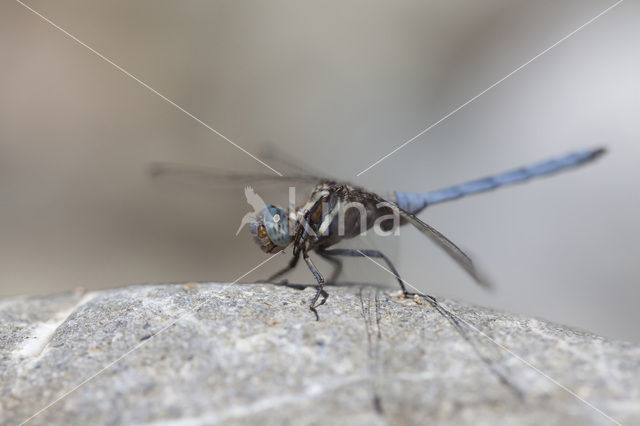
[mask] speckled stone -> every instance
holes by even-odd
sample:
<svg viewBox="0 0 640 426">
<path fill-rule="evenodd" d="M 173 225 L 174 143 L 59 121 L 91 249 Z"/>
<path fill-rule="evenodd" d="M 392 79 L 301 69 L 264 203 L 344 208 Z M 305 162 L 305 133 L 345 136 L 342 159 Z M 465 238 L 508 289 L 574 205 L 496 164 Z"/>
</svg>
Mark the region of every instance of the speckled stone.
<svg viewBox="0 0 640 426">
<path fill-rule="evenodd" d="M 640 424 L 640 345 L 615 341 L 539 320 L 445 300 L 441 302 L 459 318 L 471 341 L 464 340 L 451 323 L 427 303 L 398 298 L 394 293 L 366 286 L 331 287 L 328 304 L 318 309 L 322 320 L 317 323 L 306 305 L 314 290 L 271 285 L 188 284 L 135 286 L 87 294 L 72 293 L 45 297 L 0 299 L 0 424 L 19 424 L 32 416 L 28 424 L 111 424 L 195 425 L 206 424 L 462 424 L 485 425 L 508 424 L 546 425 L 589 424 Z M 498 379 L 502 374 L 522 395 Z"/>
</svg>

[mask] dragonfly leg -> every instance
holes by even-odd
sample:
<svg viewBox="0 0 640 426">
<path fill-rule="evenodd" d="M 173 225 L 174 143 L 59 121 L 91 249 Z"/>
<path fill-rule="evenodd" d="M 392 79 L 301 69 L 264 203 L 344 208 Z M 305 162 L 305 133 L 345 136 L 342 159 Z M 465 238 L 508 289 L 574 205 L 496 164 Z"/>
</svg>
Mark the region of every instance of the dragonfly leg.
<svg viewBox="0 0 640 426">
<path fill-rule="evenodd" d="M 343 262 L 335 257 L 329 254 L 325 250 L 317 250 L 317 253 L 322 257 L 329 262 L 333 264 L 334 269 L 328 282 L 335 284 L 338 278 L 342 271 L 343 267 Z"/>
<path fill-rule="evenodd" d="M 313 298 L 311 299 L 310 304 L 310 309 L 315 315 L 317 320 L 319 320 L 319 316 L 317 312 L 316 308 L 324 304 L 328 297 L 328 293 L 323 289 L 325 282 L 324 278 L 317 269 L 311 260 L 306 250 L 302 252 L 304 259 L 312 273 L 316 279 L 318 283 L 317 291 Z M 323 297 L 321 301 L 317 303 L 320 296 Z"/>
<path fill-rule="evenodd" d="M 277 278 L 287 273 L 296 267 L 296 266 L 298 262 L 300 253 L 298 252 L 293 254 L 295 255 L 290 260 L 288 265 L 272 275 L 265 281 L 267 282 L 272 282 Z"/>
<path fill-rule="evenodd" d="M 395 267 L 387 256 L 380 251 L 367 249 L 360 250 L 354 249 L 331 249 L 329 250 L 324 250 L 325 255 L 330 256 L 364 257 L 379 258 L 383 259 L 391 271 L 398 281 L 404 296 L 413 294 L 408 292 L 404 283 Z"/>
</svg>

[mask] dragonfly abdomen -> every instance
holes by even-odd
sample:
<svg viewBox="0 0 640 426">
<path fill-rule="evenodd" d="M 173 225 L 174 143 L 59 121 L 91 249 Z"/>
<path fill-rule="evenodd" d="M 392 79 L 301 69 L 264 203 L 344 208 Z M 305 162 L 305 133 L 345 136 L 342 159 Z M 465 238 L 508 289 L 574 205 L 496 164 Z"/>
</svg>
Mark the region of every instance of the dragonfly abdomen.
<svg viewBox="0 0 640 426">
<path fill-rule="evenodd" d="M 548 175 L 585 164 L 597 158 L 606 151 L 602 147 L 573 153 L 536 164 L 480 179 L 449 187 L 425 193 L 395 192 L 395 200 L 400 208 L 414 214 L 431 205 L 498 188 L 504 186 L 522 182 L 538 177 Z"/>
</svg>

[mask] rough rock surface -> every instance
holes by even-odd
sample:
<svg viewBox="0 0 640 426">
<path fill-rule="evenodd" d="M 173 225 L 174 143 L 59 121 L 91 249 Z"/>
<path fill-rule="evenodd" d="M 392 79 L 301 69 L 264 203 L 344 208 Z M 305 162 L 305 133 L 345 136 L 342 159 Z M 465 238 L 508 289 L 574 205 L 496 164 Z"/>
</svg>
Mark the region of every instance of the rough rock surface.
<svg viewBox="0 0 640 426">
<path fill-rule="evenodd" d="M 331 287 L 328 303 L 319 309 L 321 320 L 316 322 L 306 306 L 313 290 L 270 285 L 195 284 L 134 286 L 84 295 L 74 293 L 38 298 L 0 298 L 0 424 L 18 424 L 30 418 L 29 424 L 151 424 L 156 425 L 239 424 L 468 424 L 480 425 L 511 424 L 640 424 L 640 345 L 613 341 L 543 321 L 445 300 L 443 304 L 458 316 L 473 346 L 428 303 L 398 298 L 395 294 L 368 286 Z M 522 394 L 498 380 L 501 373 Z M 82 383 L 77 389 L 49 407 L 52 402 Z"/>
</svg>

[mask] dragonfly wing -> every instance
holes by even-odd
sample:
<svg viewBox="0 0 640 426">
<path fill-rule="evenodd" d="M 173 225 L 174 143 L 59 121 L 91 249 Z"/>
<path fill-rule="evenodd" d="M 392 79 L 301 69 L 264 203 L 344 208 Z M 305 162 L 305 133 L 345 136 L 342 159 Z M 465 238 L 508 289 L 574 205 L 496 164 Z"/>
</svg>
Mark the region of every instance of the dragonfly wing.
<svg viewBox="0 0 640 426">
<path fill-rule="evenodd" d="M 322 180 L 322 178 L 310 175 L 297 174 L 293 175 L 278 176 L 272 173 L 243 173 L 223 171 L 214 168 L 198 166 L 169 163 L 152 163 L 148 168 L 150 176 L 154 179 L 164 179 L 176 182 L 191 184 L 212 184 L 223 185 L 231 183 L 240 184 L 256 184 L 265 183 L 265 184 L 277 182 L 284 183 L 292 183 L 315 184 Z"/>
<path fill-rule="evenodd" d="M 397 204 L 381 198 L 377 194 L 370 193 L 364 197 L 368 198 L 379 203 L 383 203 L 395 210 L 397 210 L 400 217 L 410 223 L 424 234 L 441 248 L 461 267 L 480 285 L 486 288 L 491 288 L 490 283 L 478 273 L 470 257 L 462 251 L 459 247 L 437 230 L 424 222 L 414 215 L 399 207 Z"/>
<path fill-rule="evenodd" d="M 309 164 L 308 158 L 302 161 L 290 155 L 288 152 L 281 149 L 275 144 L 271 142 L 266 142 L 262 144 L 262 148 L 259 157 L 270 164 L 274 164 L 279 169 L 284 172 L 285 175 L 312 175 L 316 177 L 325 177 L 327 173 L 320 172 Z"/>
<path fill-rule="evenodd" d="M 400 216 L 419 230 L 440 247 L 460 266 L 480 285 L 486 288 L 491 288 L 490 283 L 478 273 L 470 257 L 463 252 L 460 248 L 437 230 L 424 222 L 414 215 L 399 207 L 396 203 L 383 199 L 375 193 L 360 194 L 365 199 L 376 202 L 379 205 L 383 204 L 397 211 Z"/>
<path fill-rule="evenodd" d="M 402 209 L 398 208 L 400 216 L 405 219 L 429 238 L 439 246 L 480 285 L 489 288 L 491 287 L 490 283 L 478 273 L 470 257 L 462 251 L 459 247 L 437 230 L 421 220 L 414 215 Z"/>
</svg>

